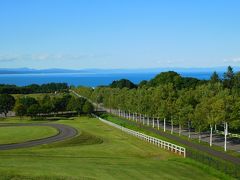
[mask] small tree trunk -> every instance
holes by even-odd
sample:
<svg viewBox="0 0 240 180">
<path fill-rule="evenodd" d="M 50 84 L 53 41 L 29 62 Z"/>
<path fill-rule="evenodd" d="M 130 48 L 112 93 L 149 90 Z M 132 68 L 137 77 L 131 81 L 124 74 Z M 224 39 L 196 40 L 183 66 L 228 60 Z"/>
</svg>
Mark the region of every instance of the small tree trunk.
<svg viewBox="0 0 240 180">
<path fill-rule="evenodd" d="M 147 120 L 147 124 L 149 127 L 149 123 L 150 119 L 149 121 L 149 116 L 148 116 Z"/>
<path fill-rule="evenodd" d="M 212 133 L 213 129 L 212 125 L 210 125 L 210 148 L 212 145 Z"/>
<path fill-rule="evenodd" d="M 224 151 L 227 151 L 227 140 L 228 128 L 228 124 L 226 121 L 225 125 L 224 138 L 225 136 L 224 140 L 225 138 L 224 145 Z"/>
<path fill-rule="evenodd" d="M 164 133 L 166 130 L 166 119 L 164 117 Z"/>
<path fill-rule="evenodd" d="M 215 123 L 215 133 L 217 130 L 217 125 Z"/>
<path fill-rule="evenodd" d="M 160 119 L 157 119 L 157 123 L 158 131 L 160 129 L 159 120 Z"/>
<path fill-rule="evenodd" d="M 201 132 L 199 127 L 199 144 L 201 141 Z"/>
<path fill-rule="evenodd" d="M 171 134 L 173 134 L 173 121 L 171 117 Z"/>
<path fill-rule="evenodd" d="M 154 123 L 155 119 L 153 118 L 152 123 L 153 129 L 155 125 Z"/>
<path fill-rule="evenodd" d="M 181 136 L 181 124 L 179 122 L 179 136 Z"/>
<path fill-rule="evenodd" d="M 145 115 L 144 120 L 144 126 L 147 122 L 146 123 L 147 118 L 147 115 Z"/>
<path fill-rule="evenodd" d="M 190 121 L 188 121 L 188 127 L 189 133 L 188 137 L 190 140 L 191 136 L 191 130 Z"/>
</svg>

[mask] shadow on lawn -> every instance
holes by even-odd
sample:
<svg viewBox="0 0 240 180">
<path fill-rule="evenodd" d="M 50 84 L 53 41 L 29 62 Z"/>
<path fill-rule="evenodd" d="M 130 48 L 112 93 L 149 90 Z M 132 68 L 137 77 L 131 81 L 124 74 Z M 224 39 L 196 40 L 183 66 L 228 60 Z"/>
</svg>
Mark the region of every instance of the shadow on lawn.
<svg viewBox="0 0 240 180">
<path fill-rule="evenodd" d="M 100 138 L 92 135 L 86 132 L 82 131 L 79 135 L 75 137 L 64 141 L 51 144 L 42 146 L 48 148 L 63 147 L 70 147 L 74 146 L 89 145 L 99 144 L 103 143 L 103 139 Z"/>
</svg>

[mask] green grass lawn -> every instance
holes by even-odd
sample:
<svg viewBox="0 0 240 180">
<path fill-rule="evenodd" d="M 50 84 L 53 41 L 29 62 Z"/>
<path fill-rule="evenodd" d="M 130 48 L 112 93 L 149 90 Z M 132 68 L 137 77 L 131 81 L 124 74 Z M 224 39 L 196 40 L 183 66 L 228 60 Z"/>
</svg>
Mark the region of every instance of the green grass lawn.
<svg viewBox="0 0 240 180">
<path fill-rule="evenodd" d="M 24 126 L 20 127 L 1 127 L 0 125 L 0 144 L 8 144 L 24 142 L 36 139 L 38 139 L 44 138 L 55 135 L 59 132 L 54 128 L 50 127 L 40 127 L 34 126 L 28 127 Z"/>
<path fill-rule="evenodd" d="M 69 140 L 48 145 L 44 145 L 36 147 L 6 151 L 0 151 L 0 173 L 2 179 L 102 179 L 106 180 L 111 179 L 183 179 L 205 179 L 231 179 L 230 177 L 222 173 L 204 165 L 196 162 L 190 159 L 181 157 L 156 147 L 141 140 L 126 134 L 117 129 L 104 124 L 95 118 L 82 117 L 78 117 L 73 120 L 62 120 L 54 123 L 60 123 L 67 124 L 74 127 L 79 130 L 80 134 L 76 137 Z"/>
<path fill-rule="evenodd" d="M 34 94 L 12 94 L 12 97 L 13 95 L 16 99 L 22 97 L 26 96 L 31 97 L 38 99 L 42 99 L 45 95 L 49 95 L 51 97 L 61 97 L 65 94 L 63 93 L 55 93 L 57 94 L 53 93 L 36 93 Z"/>
</svg>

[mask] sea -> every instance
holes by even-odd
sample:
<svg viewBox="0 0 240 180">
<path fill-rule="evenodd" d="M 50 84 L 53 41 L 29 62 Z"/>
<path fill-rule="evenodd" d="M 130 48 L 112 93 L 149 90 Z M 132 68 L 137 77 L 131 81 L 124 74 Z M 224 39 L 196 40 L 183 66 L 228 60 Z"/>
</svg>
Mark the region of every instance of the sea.
<svg viewBox="0 0 240 180">
<path fill-rule="evenodd" d="M 156 73 L 122 73 L 106 74 L 84 73 L 41 73 L 37 74 L 0 74 L 0 84 L 13 84 L 19 86 L 24 86 L 32 84 L 42 84 L 54 82 L 62 82 L 70 84 L 68 85 L 94 87 L 104 85 L 109 85 L 112 81 L 117 80 L 123 79 L 128 79 L 137 84 L 143 80 L 149 80 L 153 78 L 158 74 Z M 213 72 L 178 72 L 184 77 L 192 77 L 200 79 L 205 79 L 205 80 L 209 79 L 212 73 Z"/>
</svg>

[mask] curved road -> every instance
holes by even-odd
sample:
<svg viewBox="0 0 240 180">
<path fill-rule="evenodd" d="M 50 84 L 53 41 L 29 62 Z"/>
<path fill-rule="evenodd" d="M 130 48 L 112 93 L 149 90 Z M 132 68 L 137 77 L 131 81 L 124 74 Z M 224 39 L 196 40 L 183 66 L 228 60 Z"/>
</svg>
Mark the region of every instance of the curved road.
<svg viewBox="0 0 240 180">
<path fill-rule="evenodd" d="M 1 127 L 18 126 L 45 126 L 52 127 L 58 130 L 59 133 L 53 136 L 48 137 L 46 138 L 28 141 L 26 142 L 10 144 L 4 144 L 0 145 L 0 150 L 7 150 L 21 148 L 31 147 L 39 145 L 47 144 L 55 142 L 64 140 L 75 136 L 79 133 L 78 132 L 75 128 L 65 125 L 61 124 L 14 124 L 16 123 L 7 124 L 3 123 L 5 124 L 0 124 L 0 129 Z"/>
</svg>

